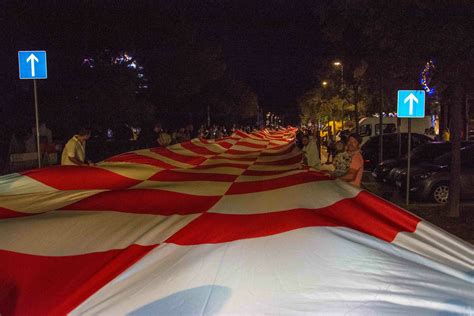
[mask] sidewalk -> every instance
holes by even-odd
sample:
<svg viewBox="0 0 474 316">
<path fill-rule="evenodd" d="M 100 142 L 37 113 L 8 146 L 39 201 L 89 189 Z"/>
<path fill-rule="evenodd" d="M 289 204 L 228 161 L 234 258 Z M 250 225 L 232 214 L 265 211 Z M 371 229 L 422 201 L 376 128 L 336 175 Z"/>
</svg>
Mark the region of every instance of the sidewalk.
<svg viewBox="0 0 474 316">
<path fill-rule="evenodd" d="M 410 204 L 406 205 L 405 200 L 398 192 L 395 188 L 390 186 L 379 183 L 373 180 L 369 172 L 365 172 L 362 183 L 363 187 L 368 191 L 405 209 L 456 236 L 474 245 L 474 202 L 464 202 L 461 206 L 461 216 L 458 218 L 453 218 L 445 216 L 445 205 L 430 203 L 410 202 Z"/>
</svg>

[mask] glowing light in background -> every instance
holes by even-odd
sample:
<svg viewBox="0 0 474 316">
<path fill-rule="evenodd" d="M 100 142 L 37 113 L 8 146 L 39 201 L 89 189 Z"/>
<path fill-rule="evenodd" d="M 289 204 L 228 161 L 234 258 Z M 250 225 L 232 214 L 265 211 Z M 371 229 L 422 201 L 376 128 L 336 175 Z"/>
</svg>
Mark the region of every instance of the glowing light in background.
<svg viewBox="0 0 474 316">
<path fill-rule="evenodd" d="M 124 53 L 120 53 L 118 56 L 112 57 L 112 63 L 115 64 L 131 63 L 135 62 L 133 59 L 133 57 L 127 54 L 129 53 L 125 52 Z"/>
<path fill-rule="evenodd" d="M 93 58 L 87 57 L 89 58 L 84 58 L 82 64 L 83 65 L 84 65 L 92 69 L 93 67 L 94 69 L 95 60 Z"/>
<path fill-rule="evenodd" d="M 430 88 L 429 85 L 431 82 L 435 68 L 434 62 L 430 59 L 425 65 L 425 66 L 421 74 L 421 77 L 420 82 L 424 89 L 428 95 L 433 95 L 435 91 L 433 87 Z"/>
<path fill-rule="evenodd" d="M 148 89 L 149 85 L 146 83 L 148 81 L 144 74 L 144 67 L 140 65 L 136 59 L 130 53 L 126 52 L 120 52 L 117 54 L 111 56 L 109 49 L 104 52 L 109 56 L 110 60 L 110 65 L 122 65 L 135 72 L 137 77 L 139 80 L 138 89 L 144 89 Z M 96 68 L 96 60 L 90 56 L 83 58 L 82 62 L 82 66 L 92 69 Z M 136 93 L 140 93 L 137 89 Z"/>
</svg>

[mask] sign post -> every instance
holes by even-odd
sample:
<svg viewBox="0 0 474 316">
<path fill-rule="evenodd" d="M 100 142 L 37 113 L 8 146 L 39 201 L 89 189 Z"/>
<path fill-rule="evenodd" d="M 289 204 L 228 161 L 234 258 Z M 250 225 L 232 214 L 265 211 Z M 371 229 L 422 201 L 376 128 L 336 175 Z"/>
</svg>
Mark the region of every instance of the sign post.
<svg viewBox="0 0 474 316">
<path fill-rule="evenodd" d="M 38 107 L 37 86 L 36 79 L 47 79 L 47 72 L 46 51 L 18 51 L 19 71 L 19 75 L 20 79 L 33 79 L 34 95 L 35 112 L 36 132 L 36 140 L 38 163 L 38 167 L 41 168 L 40 136 L 39 133 L 39 112 Z"/>
<path fill-rule="evenodd" d="M 38 167 L 41 168 L 41 162 L 40 143 L 39 122 L 39 113 L 38 109 L 37 92 L 37 87 L 36 80 L 33 80 L 34 92 L 35 115 L 36 135 L 37 156 L 38 160 Z"/>
<path fill-rule="evenodd" d="M 408 118 L 408 138 L 407 165 L 406 188 L 406 204 L 409 205 L 410 185 L 411 151 L 411 119 L 416 118 L 424 118 L 425 114 L 425 90 L 399 90 L 398 93 L 397 112 L 399 118 Z"/>
<path fill-rule="evenodd" d="M 406 188 L 406 205 L 410 204 L 409 203 L 410 187 L 410 181 L 411 161 L 411 119 L 408 119 L 408 143 L 407 162 L 407 169 Z"/>
</svg>

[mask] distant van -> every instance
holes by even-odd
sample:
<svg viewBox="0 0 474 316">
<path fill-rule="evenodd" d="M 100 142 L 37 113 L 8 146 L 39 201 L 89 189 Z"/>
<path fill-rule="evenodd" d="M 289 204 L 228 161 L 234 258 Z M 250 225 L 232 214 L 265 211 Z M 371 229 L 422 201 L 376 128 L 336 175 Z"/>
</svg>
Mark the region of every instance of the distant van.
<svg viewBox="0 0 474 316">
<path fill-rule="evenodd" d="M 380 127 L 380 119 L 376 117 L 365 117 L 359 120 L 359 133 L 363 139 L 362 144 L 364 144 L 370 137 L 374 136 L 379 135 Z M 411 128 L 411 132 L 421 134 L 425 134 L 425 131 L 431 127 L 431 117 L 427 116 L 419 119 L 412 119 Z M 382 124 L 382 129 L 384 134 L 393 133 L 397 132 L 397 117 L 383 117 Z M 401 123 L 400 128 L 400 132 L 404 133 L 408 132 L 408 119 L 400 119 Z"/>
</svg>

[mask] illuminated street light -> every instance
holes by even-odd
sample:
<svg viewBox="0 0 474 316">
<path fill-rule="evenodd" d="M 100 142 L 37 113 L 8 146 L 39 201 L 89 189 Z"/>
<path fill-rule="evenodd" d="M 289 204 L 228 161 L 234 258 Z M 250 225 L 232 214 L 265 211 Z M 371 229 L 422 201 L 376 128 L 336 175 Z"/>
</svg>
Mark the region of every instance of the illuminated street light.
<svg viewBox="0 0 474 316">
<path fill-rule="evenodd" d="M 323 81 L 322 84 L 323 87 L 325 87 L 329 84 L 328 83 L 327 81 Z"/>
<path fill-rule="evenodd" d="M 340 67 L 341 69 L 341 90 L 340 88 L 341 93 L 341 95 L 344 89 L 344 81 L 343 72 L 344 66 L 340 61 L 336 61 L 332 64 L 336 67 Z M 341 128 L 343 131 L 344 127 L 344 103 L 342 103 L 341 110 L 342 115 L 341 116 Z"/>
<path fill-rule="evenodd" d="M 343 74 L 344 66 L 341 62 L 337 61 L 332 64 L 336 67 L 341 67 L 341 90 L 345 89 L 344 88 L 344 79 Z"/>
</svg>

